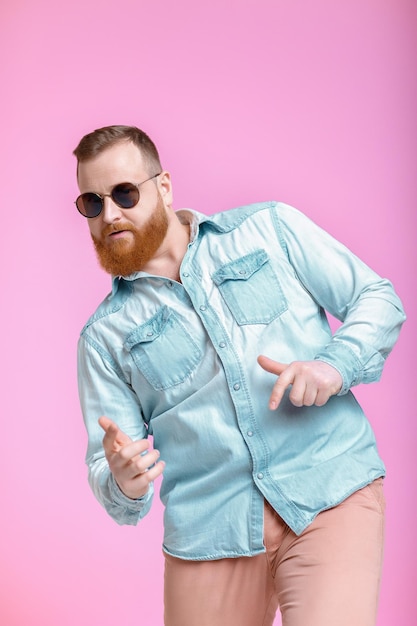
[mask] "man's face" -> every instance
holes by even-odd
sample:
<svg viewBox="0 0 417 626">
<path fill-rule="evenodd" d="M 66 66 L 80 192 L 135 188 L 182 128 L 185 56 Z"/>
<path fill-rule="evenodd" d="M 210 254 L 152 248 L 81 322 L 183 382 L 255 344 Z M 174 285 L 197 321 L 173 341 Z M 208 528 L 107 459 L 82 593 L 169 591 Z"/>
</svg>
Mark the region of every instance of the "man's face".
<svg viewBox="0 0 417 626">
<path fill-rule="evenodd" d="M 137 205 L 130 209 L 123 209 L 117 206 L 109 196 L 105 197 L 102 212 L 96 217 L 88 220 L 91 235 L 99 261 L 104 270 L 111 274 L 126 276 L 132 273 L 146 268 L 147 264 L 160 252 L 168 229 L 169 222 L 167 209 L 172 201 L 169 175 L 165 172 L 160 178 L 146 182 L 139 187 L 140 199 Z M 93 159 L 79 164 L 78 174 L 79 193 L 94 192 L 103 196 L 109 193 L 114 186 L 123 182 L 140 183 L 156 173 L 148 171 L 138 148 L 130 142 L 120 142 Z M 156 187 L 155 180 L 159 181 Z"/>
</svg>

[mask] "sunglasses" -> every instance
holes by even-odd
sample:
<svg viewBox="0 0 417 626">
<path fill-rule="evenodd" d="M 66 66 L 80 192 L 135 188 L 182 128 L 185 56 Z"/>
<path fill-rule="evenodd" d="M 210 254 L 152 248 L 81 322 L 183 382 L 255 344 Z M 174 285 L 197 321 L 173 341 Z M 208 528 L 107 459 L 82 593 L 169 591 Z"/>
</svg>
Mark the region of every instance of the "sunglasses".
<svg viewBox="0 0 417 626">
<path fill-rule="evenodd" d="M 110 194 L 101 195 L 93 192 L 87 192 L 79 195 L 75 202 L 78 211 L 86 218 L 93 218 L 98 216 L 103 210 L 105 197 L 111 197 L 112 201 L 118 206 L 123 209 L 130 209 L 137 205 L 140 199 L 139 186 L 155 178 L 161 174 L 161 172 L 137 184 L 130 183 L 126 182 L 115 185 L 111 190 Z"/>
</svg>

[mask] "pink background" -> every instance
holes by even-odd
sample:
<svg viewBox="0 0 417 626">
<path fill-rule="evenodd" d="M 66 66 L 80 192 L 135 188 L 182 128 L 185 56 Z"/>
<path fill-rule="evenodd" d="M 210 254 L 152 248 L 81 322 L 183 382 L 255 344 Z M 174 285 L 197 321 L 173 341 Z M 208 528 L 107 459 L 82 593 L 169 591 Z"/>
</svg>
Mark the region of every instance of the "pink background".
<svg viewBox="0 0 417 626">
<path fill-rule="evenodd" d="M 157 500 L 148 518 L 137 528 L 118 527 L 96 503 L 87 485 L 84 458 L 86 439 L 78 404 L 76 384 L 76 343 L 81 326 L 108 290 L 109 280 L 96 264 L 85 222 L 75 211 L 75 162 L 71 152 L 83 134 L 106 124 L 138 124 L 157 141 L 165 167 L 173 174 L 176 209 L 186 205 L 208 213 L 259 200 L 278 199 L 297 206 L 347 245 L 376 270 L 393 281 L 410 317 L 380 383 L 356 389 L 375 429 L 381 453 L 387 465 L 387 543 L 378 626 L 417 624 L 415 593 L 416 532 L 415 447 L 416 440 L 415 375 L 415 254 L 417 4 L 411 0 L 217 0 L 205 1 L 75 0 L 65 3 L 48 0 L 3 0 L 0 11 L 1 85 L 2 89 L 1 178 L 2 399 L 0 578 L 0 622 L 8 626 L 140 625 L 162 626 L 161 506 Z"/>
</svg>

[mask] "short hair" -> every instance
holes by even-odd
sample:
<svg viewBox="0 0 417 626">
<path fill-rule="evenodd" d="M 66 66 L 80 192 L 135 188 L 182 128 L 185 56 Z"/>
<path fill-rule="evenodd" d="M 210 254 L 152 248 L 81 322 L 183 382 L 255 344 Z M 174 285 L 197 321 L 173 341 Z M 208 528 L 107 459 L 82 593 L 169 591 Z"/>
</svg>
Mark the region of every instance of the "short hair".
<svg viewBox="0 0 417 626">
<path fill-rule="evenodd" d="M 73 152 L 77 160 L 77 165 L 81 162 L 85 162 L 97 156 L 112 146 L 120 142 L 129 141 L 136 145 L 140 151 L 146 165 L 150 173 L 155 172 L 160 172 L 162 168 L 159 155 L 155 145 L 148 135 L 137 127 L 131 126 L 114 125 L 97 129 L 83 137 Z"/>
</svg>

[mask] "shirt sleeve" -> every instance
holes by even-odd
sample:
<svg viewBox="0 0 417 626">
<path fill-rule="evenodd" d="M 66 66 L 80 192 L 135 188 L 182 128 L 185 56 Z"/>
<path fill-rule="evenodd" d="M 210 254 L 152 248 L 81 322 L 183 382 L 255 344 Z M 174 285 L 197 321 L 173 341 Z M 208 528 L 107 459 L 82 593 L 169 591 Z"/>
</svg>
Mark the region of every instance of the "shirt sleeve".
<svg viewBox="0 0 417 626">
<path fill-rule="evenodd" d="M 147 430 L 142 417 L 137 397 L 120 372 L 109 354 L 92 340 L 84 332 L 79 340 L 78 349 L 78 384 L 81 407 L 88 436 L 88 444 L 86 460 L 90 485 L 97 499 L 115 521 L 120 524 L 135 525 L 150 509 L 153 497 L 153 485 L 151 484 L 148 492 L 141 499 L 133 500 L 124 495 L 118 486 L 109 468 L 102 444 L 104 433 L 98 423 L 99 416 L 109 416 L 133 440 L 147 438 Z"/>
<path fill-rule="evenodd" d="M 280 241 L 299 280 L 319 305 L 342 323 L 333 335 L 331 341 L 314 357 L 335 367 L 343 377 L 343 385 L 339 395 L 345 394 L 352 386 L 379 380 L 386 360 L 396 341 L 405 318 L 403 307 L 390 281 L 379 276 L 342 244 L 296 209 L 280 203 L 276 214 Z"/>
</svg>

